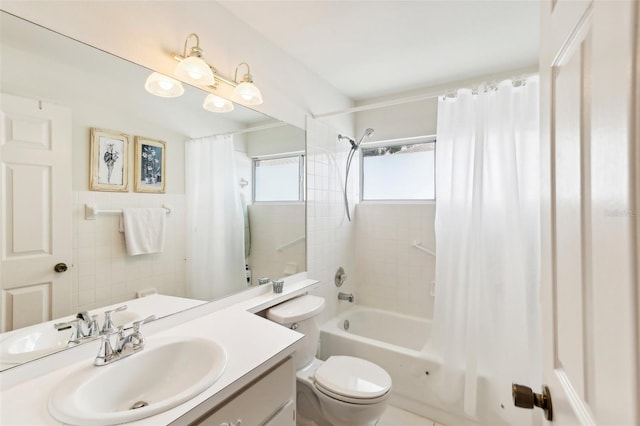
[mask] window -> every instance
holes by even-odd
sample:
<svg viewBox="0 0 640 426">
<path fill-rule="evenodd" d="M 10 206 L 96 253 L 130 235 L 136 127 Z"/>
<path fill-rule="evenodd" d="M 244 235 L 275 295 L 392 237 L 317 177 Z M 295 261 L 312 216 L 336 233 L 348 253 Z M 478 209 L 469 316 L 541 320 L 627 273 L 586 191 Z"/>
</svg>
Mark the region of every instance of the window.
<svg viewBox="0 0 640 426">
<path fill-rule="evenodd" d="M 260 159 L 257 158 L 253 159 L 253 175 L 254 179 L 253 202 L 288 202 L 303 201 L 304 197 L 304 155 L 299 155 L 285 156 L 276 158 Z"/>
<path fill-rule="evenodd" d="M 370 200 L 435 200 L 435 140 L 432 138 L 421 142 L 401 144 L 376 145 L 371 147 L 363 147 L 361 155 L 361 197 L 363 201 Z"/>
</svg>

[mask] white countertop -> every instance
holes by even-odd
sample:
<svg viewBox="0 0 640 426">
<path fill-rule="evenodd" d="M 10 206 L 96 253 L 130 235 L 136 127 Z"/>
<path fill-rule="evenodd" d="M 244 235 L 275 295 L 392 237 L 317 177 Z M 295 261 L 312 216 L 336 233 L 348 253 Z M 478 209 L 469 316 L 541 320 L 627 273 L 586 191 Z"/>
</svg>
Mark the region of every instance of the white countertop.
<svg viewBox="0 0 640 426">
<path fill-rule="evenodd" d="M 316 285 L 316 281 L 305 279 L 299 282 L 288 284 L 283 294 L 276 294 L 266 289 L 258 289 L 228 306 L 176 325 L 171 325 L 180 319 L 175 316 L 164 324 L 163 328 L 156 331 L 151 328 L 146 334 L 148 348 L 160 341 L 163 336 L 190 336 L 211 339 L 220 344 L 227 353 L 227 365 L 220 378 L 209 388 L 189 401 L 170 410 L 129 424 L 134 425 L 166 425 L 180 418 L 180 423 L 185 423 L 199 412 L 219 404 L 258 376 L 294 352 L 293 345 L 302 335 L 263 318 L 253 313 L 305 292 Z M 83 363 L 93 363 L 99 343 L 90 342 L 82 347 L 57 354 L 51 360 L 52 371 L 47 369 L 47 359 L 35 361 L 33 366 L 21 366 L 0 374 L 0 380 L 9 379 L 9 383 L 2 383 L 3 390 L 0 394 L 0 425 L 58 425 L 62 424 L 50 415 L 47 407 L 49 397 L 58 384 Z M 55 368 L 65 357 L 68 361 L 63 367 Z M 197 309 L 191 309 L 188 315 L 198 315 Z M 160 328 L 160 321 L 156 321 L 155 328 Z"/>
</svg>

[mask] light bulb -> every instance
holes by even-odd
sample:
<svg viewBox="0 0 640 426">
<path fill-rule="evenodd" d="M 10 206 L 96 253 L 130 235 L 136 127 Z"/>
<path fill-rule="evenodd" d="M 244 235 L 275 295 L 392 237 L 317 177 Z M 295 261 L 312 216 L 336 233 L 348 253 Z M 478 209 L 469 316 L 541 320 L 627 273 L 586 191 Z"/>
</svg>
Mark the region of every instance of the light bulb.
<svg viewBox="0 0 640 426">
<path fill-rule="evenodd" d="M 209 94 L 205 99 L 203 104 L 203 108 L 209 111 L 221 113 L 233 111 L 234 107 L 233 103 L 228 100 L 213 94 Z"/>
<path fill-rule="evenodd" d="M 175 75 L 190 83 L 200 85 L 206 85 L 215 86 L 215 82 L 214 75 L 209 65 L 202 59 L 196 56 L 190 56 L 181 61 L 177 66 L 175 71 Z"/>
<path fill-rule="evenodd" d="M 234 90 L 232 97 L 233 100 L 249 105 L 259 105 L 263 103 L 262 95 L 257 87 L 252 83 L 246 81 L 242 81 Z"/>
<path fill-rule="evenodd" d="M 154 72 L 147 79 L 145 83 L 145 88 L 148 92 L 160 97 L 171 98 L 180 96 L 185 92 L 181 82 L 160 73 Z"/>
</svg>

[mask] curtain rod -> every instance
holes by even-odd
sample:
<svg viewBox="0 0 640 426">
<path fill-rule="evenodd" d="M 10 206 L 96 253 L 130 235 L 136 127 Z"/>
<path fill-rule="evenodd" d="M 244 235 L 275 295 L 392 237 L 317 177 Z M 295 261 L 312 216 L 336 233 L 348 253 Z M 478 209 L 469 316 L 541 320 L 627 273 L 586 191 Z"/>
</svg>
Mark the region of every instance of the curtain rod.
<svg viewBox="0 0 640 426">
<path fill-rule="evenodd" d="M 421 101 L 448 94 L 461 88 L 481 84 L 488 81 L 502 80 L 510 78 L 525 78 L 538 73 L 538 66 L 536 65 L 518 70 L 512 71 L 505 73 L 489 75 L 471 80 L 466 80 L 450 83 L 443 89 L 441 85 L 430 91 L 411 96 L 381 101 L 349 108 L 342 110 L 314 115 L 311 116 L 315 119 L 343 115 L 366 111 Z"/>
</svg>

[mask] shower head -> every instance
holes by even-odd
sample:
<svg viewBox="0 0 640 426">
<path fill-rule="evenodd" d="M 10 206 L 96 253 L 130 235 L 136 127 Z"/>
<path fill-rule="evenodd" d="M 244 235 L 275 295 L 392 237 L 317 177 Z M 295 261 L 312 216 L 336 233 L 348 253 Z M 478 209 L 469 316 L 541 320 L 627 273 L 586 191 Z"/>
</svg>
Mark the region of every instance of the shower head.
<svg viewBox="0 0 640 426">
<path fill-rule="evenodd" d="M 372 128 L 367 128 L 364 133 L 362 137 L 360 139 L 357 144 L 354 145 L 354 148 L 357 149 L 363 141 L 363 140 L 371 135 L 374 131 Z"/>
<path fill-rule="evenodd" d="M 341 134 L 339 134 L 338 137 L 339 141 L 340 140 L 346 139 L 352 146 L 355 145 L 355 141 L 349 137 Z"/>
<path fill-rule="evenodd" d="M 369 137 L 374 131 L 373 129 L 369 128 L 367 128 L 364 133 L 360 140 L 356 144 L 355 140 L 347 136 L 339 134 L 337 139 L 341 140 L 345 139 L 350 143 L 352 148 L 354 151 L 358 149 L 360 145 L 366 137 Z"/>
</svg>

